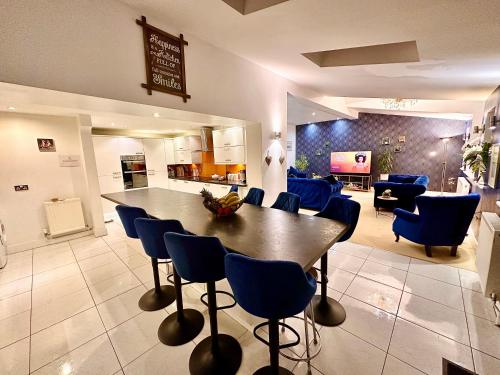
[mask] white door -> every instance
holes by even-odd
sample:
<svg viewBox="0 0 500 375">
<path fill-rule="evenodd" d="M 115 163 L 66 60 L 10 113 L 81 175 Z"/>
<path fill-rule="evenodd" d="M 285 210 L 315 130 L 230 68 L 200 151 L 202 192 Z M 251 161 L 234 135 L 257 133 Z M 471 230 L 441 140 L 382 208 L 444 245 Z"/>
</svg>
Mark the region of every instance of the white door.
<svg viewBox="0 0 500 375">
<path fill-rule="evenodd" d="M 164 171 L 159 171 L 151 170 L 150 171 L 148 166 L 148 175 L 147 173 L 148 181 L 148 187 L 158 187 L 168 189 L 169 185 L 168 172 Z"/>
<path fill-rule="evenodd" d="M 166 164 L 169 165 L 175 164 L 174 149 L 174 140 L 172 139 L 164 139 L 165 152 L 166 158 Z"/>
<path fill-rule="evenodd" d="M 165 149 L 163 139 L 143 139 L 144 152 L 145 156 L 146 165 L 148 172 L 153 171 L 158 172 L 167 170 L 166 164 L 166 160 Z"/>
<path fill-rule="evenodd" d="M 97 170 L 98 176 L 110 176 L 114 174 L 121 173 L 120 148 L 120 142 L 118 137 L 98 136 L 94 136 L 93 139 L 94 150 L 96 159 Z"/>
<path fill-rule="evenodd" d="M 140 155 L 144 154 L 144 149 L 142 139 L 134 138 L 120 137 L 119 139 L 120 145 L 120 149 L 121 155 Z"/>
</svg>

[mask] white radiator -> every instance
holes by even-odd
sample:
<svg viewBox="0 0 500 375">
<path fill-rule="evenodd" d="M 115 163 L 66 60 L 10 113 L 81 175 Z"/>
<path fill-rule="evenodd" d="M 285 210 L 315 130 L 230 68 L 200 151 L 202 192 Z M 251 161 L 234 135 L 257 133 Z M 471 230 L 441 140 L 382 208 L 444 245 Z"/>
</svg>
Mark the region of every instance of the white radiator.
<svg viewBox="0 0 500 375">
<path fill-rule="evenodd" d="M 83 214 L 81 202 L 80 198 L 71 198 L 54 202 L 44 202 L 44 205 L 51 237 L 56 237 L 81 231 L 87 230 Z"/>
</svg>

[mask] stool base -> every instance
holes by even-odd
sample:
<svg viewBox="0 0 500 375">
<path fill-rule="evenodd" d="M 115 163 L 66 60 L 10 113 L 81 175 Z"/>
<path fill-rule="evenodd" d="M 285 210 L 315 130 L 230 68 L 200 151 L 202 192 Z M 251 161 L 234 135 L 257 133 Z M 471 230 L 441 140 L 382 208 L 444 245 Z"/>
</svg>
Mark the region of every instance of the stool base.
<svg viewBox="0 0 500 375">
<path fill-rule="evenodd" d="M 322 301 L 322 296 L 317 295 L 312 298 L 312 307 L 314 310 L 314 317 L 316 323 L 324 326 L 335 326 L 339 325 L 345 321 L 346 317 L 346 313 L 344 309 L 340 303 L 332 298 L 326 296 L 326 301 Z M 308 310 L 308 316 L 311 316 Z"/>
<path fill-rule="evenodd" d="M 194 339 L 201 331 L 204 325 L 204 318 L 201 312 L 193 309 L 184 309 L 182 311 L 183 319 L 178 319 L 178 312 L 173 313 L 163 320 L 158 330 L 158 339 L 164 344 L 170 346 L 175 346 L 182 345 Z"/>
<path fill-rule="evenodd" d="M 254 371 L 253 375 L 274 375 L 276 374 L 272 368 L 271 366 L 266 366 L 259 369 L 255 372 Z M 281 367 L 279 367 L 278 371 L 278 375 L 293 375 L 293 373 L 285 368 Z"/>
<path fill-rule="evenodd" d="M 164 285 L 160 287 L 160 293 L 156 293 L 155 287 L 148 291 L 141 297 L 138 303 L 141 310 L 146 311 L 156 311 L 162 309 L 166 307 L 174 302 L 176 298 L 175 294 L 175 290 L 172 286 Z"/>
<path fill-rule="evenodd" d="M 242 350 L 240 345 L 237 340 L 230 336 L 225 334 L 220 334 L 216 337 L 218 338 L 219 351 L 218 355 L 214 355 L 212 351 L 212 337 L 207 337 L 198 344 L 193 351 L 190 357 L 189 363 L 190 375 L 232 375 L 236 374 L 240 366 L 242 357 Z"/>
</svg>

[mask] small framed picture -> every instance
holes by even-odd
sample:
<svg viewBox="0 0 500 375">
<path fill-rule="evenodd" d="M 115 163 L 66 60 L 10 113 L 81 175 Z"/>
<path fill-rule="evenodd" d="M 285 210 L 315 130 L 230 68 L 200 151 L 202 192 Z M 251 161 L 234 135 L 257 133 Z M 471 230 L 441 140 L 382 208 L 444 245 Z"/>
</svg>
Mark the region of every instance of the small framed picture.
<svg viewBox="0 0 500 375">
<path fill-rule="evenodd" d="M 404 135 L 400 135 L 398 138 L 398 142 L 401 143 L 405 143 L 406 141 L 406 137 Z"/>
<path fill-rule="evenodd" d="M 403 150 L 403 146 L 401 145 L 396 145 L 394 148 L 394 152 L 397 153 L 402 152 Z"/>
<path fill-rule="evenodd" d="M 390 145 L 390 138 L 388 137 L 383 137 L 382 140 L 382 144 L 385 145 Z"/>
<path fill-rule="evenodd" d="M 55 152 L 56 150 L 54 139 L 38 138 L 37 137 L 37 142 L 39 151 L 42 152 Z"/>
<path fill-rule="evenodd" d="M 287 151 L 293 151 L 293 142 L 291 141 L 287 141 Z"/>
</svg>

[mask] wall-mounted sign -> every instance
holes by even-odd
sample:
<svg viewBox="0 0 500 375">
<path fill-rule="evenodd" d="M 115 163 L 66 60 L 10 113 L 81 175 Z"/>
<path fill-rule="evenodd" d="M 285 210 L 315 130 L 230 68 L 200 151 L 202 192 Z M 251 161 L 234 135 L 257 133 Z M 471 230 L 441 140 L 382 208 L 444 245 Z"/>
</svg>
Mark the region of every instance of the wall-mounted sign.
<svg viewBox="0 0 500 375">
<path fill-rule="evenodd" d="M 56 150 L 55 143 L 53 139 L 37 138 L 37 142 L 39 151 L 42 152 L 55 152 Z"/>
<path fill-rule="evenodd" d="M 59 155 L 59 163 L 60 167 L 75 167 L 80 166 L 80 156 L 78 155 Z"/>
<path fill-rule="evenodd" d="M 182 97 L 185 103 L 191 96 L 187 94 L 186 89 L 184 54 L 184 46 L 189 44 L 183 38 L 182 34 L 178 37 L 165 32 L 151 25 L 146 22 L 146 17 L 142 16 L 140 20 L 135 22 L 143 28 L 143 33 L 146 67 L 147 82 L 140 85 L 147 90 L 148 94 L 152 96 L 152 90 L 158 91 Z"/>
</svg>

